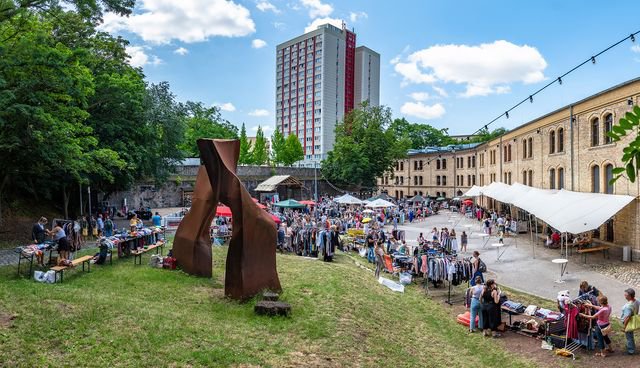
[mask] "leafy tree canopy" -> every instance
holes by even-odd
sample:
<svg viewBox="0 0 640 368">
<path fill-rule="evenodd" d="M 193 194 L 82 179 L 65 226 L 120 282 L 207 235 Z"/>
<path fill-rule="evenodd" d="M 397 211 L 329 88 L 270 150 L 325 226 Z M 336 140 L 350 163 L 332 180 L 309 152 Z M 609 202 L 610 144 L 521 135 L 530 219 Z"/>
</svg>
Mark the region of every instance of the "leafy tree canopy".
<svg viewBox="0 0 640 368">
<path fill-rule="evenodd" d="M 223 139 L 238 139 L 238 128 L 228 121 L 222 119 L 220 111 L 218 107 L 206 107 L 200 102 L 192 102 L 190 101 L 185 104 L 186 114 L 186 128 L 184 141 L 180 146 L 182 150 L 187 157 L 199 157 L 199 151 L 196 143 L 199 138 Z"/>
<path fill-rule="evenodd" d="M 364 104 L 362 108 L 356 109 L 346 115 L 344 121 L 336 125 L 336 142 L 333 149 L 322 163 L 322 171 L 325 177 L 335 184 L 349 187 L 354 190 L 376 187 L 376 178 L 382 176 L 385 171 L 391 170 L 393 165 L 396 160 L 406 157 L 406 152 L 411 146 L 411 142 L 406 136 L 398 136 L 394 130 L 390 128 L 392 123 L 391 112 L 389 108 L 384 106 L 374 107 Z"/>
<path fill-rule="evenodd" d="M 267 145 L 267 141 L 262 130 L 261 126 L 259 125 L 256 133 L 255 144 L 252 151 L 252 158 L 253 164 L 258 165 L 263 165 L 267 163 L 269 158 L 269 154 Z"/>
<path fill-rule="evenodd" d="M 246 130 L 244 122 L 241 127 L 240 135 L 239 139 L 240 141 L 240 148 L 238 164 L 247 165 L 254 163 L 252 152 L 251 145 L 247 137 Z"/>
</svg>

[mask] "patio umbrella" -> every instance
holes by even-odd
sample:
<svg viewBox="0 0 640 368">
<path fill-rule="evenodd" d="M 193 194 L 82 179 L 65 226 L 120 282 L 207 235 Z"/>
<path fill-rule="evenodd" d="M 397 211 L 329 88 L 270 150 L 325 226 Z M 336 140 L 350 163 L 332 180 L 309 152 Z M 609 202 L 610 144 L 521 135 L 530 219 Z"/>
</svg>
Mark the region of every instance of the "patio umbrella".
<svg viewBox="0 0 640 368">
<path fill-rule="evenodd" d="M 408 200 L 408 202 L 414 203 L 417 202 L 424 202 L 425 200 L 425 198 L 420 195 L 416 195 Z"/>
<path fill-rule="evenodd" d="M 222 205 L 218 205 L 217 209 L 216 210 L 216 216 L 221 217 L 231 217 L 232 215 L 231 209 L 229 207 Z"/>
<path fill-rule="evenodd" d="M 280 218 L 278 216 L 271 214 L 272 219 L 277 223 L 275 224 L 280 224 L 282 222 Z"/>
<path fill-rule="evenodd" d="M 439 197 L 435 199 L 437 200 L 435 201 L 443 201 L 447 199 L 444 197 Z"/>
<path fill-rule="evenodd" d="M 317 204 L 314 201 L 310 200 L 305 200 L 298 202 L 305 205 L 315 206 Z"/>
<path fill-rule="evenodd" d="M 366 223 L 365 224 L 370 222 L 371 220 L 371 218 L 364 218 L 362 221 L 362 223 Z"/>
<path fill-rule="evenodd" d="M 473 205 L 474 201 L 473 203 L 473 200 L 469 199 L 467 199 L 463 201 L 463 204 L 468 205 L 466 206 Z"/>
<path fill-rule="evenodd" d="M 335 199 L 334 201 L 337 203 L 342 204 L 351 204 L 358 205 L 363 203 L 364 202 L 351 195 L 347 194 L 345 195 Z"/>
<path fill-rule="evenodd" d="M 460 201 L 460 197 L 455 197 L 451 200 L 454 201 Z"/>
<path fill-rule="evenodd" d="M 303 208 L 306 206 L 305 205 L 297 201 L 292 199 L 288 199 L 288 200 L 281 201 L 274 204 L 274 206 L 278 207 L 287 208 Z"/>
<path fill-rule="evenodd" d="M 377 199 L 373 201 L 366 205 L 366 207 L 373 208 L 385 208 L 392 207 L 396 206 L 396 205 L 388 201 L 381 199 Z"/>
<path fill-rule="evenodd" d="M 374 213 L 374 211 L 369 209 L 367 209 L 362 212 L 364 213 Z"/>
</svg>

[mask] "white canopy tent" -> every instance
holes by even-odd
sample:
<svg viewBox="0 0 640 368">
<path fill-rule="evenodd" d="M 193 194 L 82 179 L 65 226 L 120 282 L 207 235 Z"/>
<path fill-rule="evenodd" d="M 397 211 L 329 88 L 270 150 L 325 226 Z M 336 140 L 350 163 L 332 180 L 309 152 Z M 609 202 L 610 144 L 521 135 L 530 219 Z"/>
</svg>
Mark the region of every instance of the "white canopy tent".
<svg viewBox="0 0 640 368">
<path fill-rule="evenodd" d="M 364 202 L 353 196 L 349 194 L 346 194 L 342 196 L 334 199 L 335 202 L 341 204 L 348 204 L 359 205 L 364 203 Z"/>
<path fill-rule="evenodd" d="M 382 208 L 395 207 L 396 205 L 392 203 L 382 199 L 377 199 L 367 204 L 366 207 L 373 208 Z"/>
<path fill-rule="evenodd" d="M 474 185 L 465 193 L 464 193 L 462 197 L 476 197 L 481 195 L 483 190 L 484 190 L 484 186 L 478 186 Z"/>
</svg>

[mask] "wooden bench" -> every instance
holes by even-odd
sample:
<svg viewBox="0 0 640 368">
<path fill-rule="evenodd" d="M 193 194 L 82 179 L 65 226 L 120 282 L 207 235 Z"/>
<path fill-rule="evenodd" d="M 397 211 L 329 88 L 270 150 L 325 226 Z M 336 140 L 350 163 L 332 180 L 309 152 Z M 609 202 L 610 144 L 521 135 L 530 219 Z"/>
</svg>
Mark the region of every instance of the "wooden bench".
<svg viewBox="0 0 640 368">
<path fill-rule="evenodd" d="M 73 266 L 55 266 L 50 269 L 54 271 L 56 275 L 56 281 L 57 279 L 57 275 L 60 274 L 60 282 L 62 283 L 63 282 L 63 278 L 64 270 L 65 270 L 71 267 L 75 267 L 80 264 L 82 264 L 83 273 L 85 270 L 85 263 L 87 266 L 87 272 L 90 272 L 90 261 L 94 258 L 91 256 L 84 256 L 79 258 L 78 258 L 71 261 L 72 265 Z"/>
<path fill-rule="evenodd" d="M 151 245 L 146 248 L 143 248 L 132 251 L 131 253 L 134 257 L 134 265 L 141 265 L 142 263 L 142 256 L 143 254 L 155 249 L 157 254 L 163 255 L 164 242 L 159 241 L 155 244 Z"/>
<path fill-rule="evenodd" d="M 610 258 L 609 253 L 610 246 L 606 245 L 600 245 L 602 246 L 591 247 L 579 249 L 577 251 L 578 254 L 582 254 L 583 256 L 584 263 L 586 263 L 586 257 L 588 253 L 596 252 L 601 251 L 603 252 L 603 257 L 606 258 Z"/>
</svg>

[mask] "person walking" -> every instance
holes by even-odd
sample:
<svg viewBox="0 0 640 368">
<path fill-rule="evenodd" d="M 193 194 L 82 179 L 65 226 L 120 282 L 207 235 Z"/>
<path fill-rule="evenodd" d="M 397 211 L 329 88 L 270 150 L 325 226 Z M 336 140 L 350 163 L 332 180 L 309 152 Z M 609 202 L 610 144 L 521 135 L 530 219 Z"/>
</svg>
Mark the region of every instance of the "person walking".
<svg viewBox="0 0 640 368">
<path fill-rule="evenodd" d="M 107 216 L 106 217 L 104 223 L 104 236 L 109 237 L 111 237 L 113 234 L 114 225 L 112 220 L 111 217 Z"/>
<path fill-rule="evenodd" d="M 461 253 L 465 253 L 467 250 L 468 240 L 468 236 L 464 230 L 461 235 L 461 247 L 460 249 Z"/>
<path fill-rule="evenodd" d="M 455 230 L 456 229 L 451 229 L 449 236 L 451 247 L 451 249 L 452 253 L 457 254 L 459 249 L 458 250 L 457 236 Z"/>
<path fill-rule="evenodd" d="M 634 315 L 638 315 L 640 307 L 640 302 L 635 299 L 635 289 L 630 288 L 624 291 L 624 295 L 627 302 L 622 309 L 621 320 L 624 326 L 625 335 L 626 339 L 626 355 L 634 355 L 636 350 L 634 336 L 634 331 L 626 331 L 628 325 Z"/>
<path fill-rule="evenodd" d="M 104 221 L 102 215 L 103 214 L 98 214 L 97 221 L 96 220 L 97 232 L 97 236 L 99 237 L 103 236 L 104 232 Z"/>
<path fill-rule="evenodd" d="M 598 299 L 599 306 L 593 305 L 589 303 L 584 305 L 590 308 L 596 310 L 596 313 L 589 315 L 580 313 L 580 316 L 587 319 L 596 319 L 596 325 L 594 330 L 600 352 L 594 356 L 606 357 L 608 352 L 613 354 L 613 350 L 611 347 L 611 341 L 608 335 L 610 331 L 610 322 L 611 308 L 608 304 L 608 298 L 605 296 L 600 296 Z"/>
<path fill-rule="evenodd" d="M 481 328 L 483 325 L 482 312 L 482 308 L 481 299 L 484 288 L 482 284 L 482 280 L 480 277 L 476 277 L 475 281 L 475 285 L 470 288 L 470 327 L 469 332 L 473 333 L 477 331 L 476 326 Z M 476 317 L 478 317 L 478 324 L 476 325 Z"/>
</svg>

